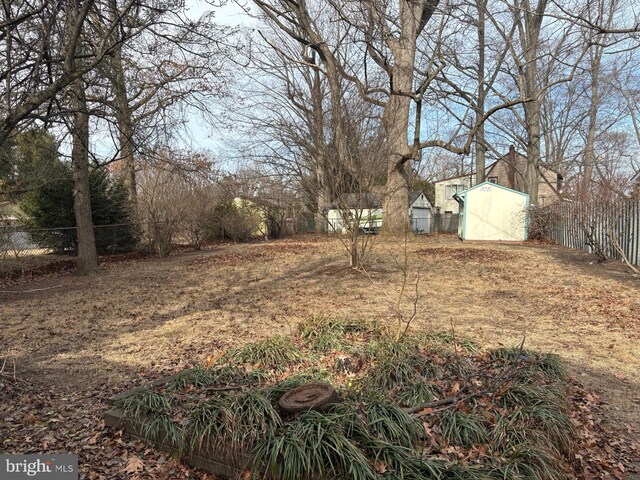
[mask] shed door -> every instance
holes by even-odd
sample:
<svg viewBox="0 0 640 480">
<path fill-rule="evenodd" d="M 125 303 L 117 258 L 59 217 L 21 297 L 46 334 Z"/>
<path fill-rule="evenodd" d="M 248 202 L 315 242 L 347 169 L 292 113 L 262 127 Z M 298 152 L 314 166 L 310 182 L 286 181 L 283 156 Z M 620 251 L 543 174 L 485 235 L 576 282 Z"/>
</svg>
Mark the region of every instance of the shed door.
<svg viewBox="0 0 640 480">
<path fill-rule="evenodd" d="M 412 210 L 412 217 L 413 229 L 414 233 L 431 233 L 431 210 L 427 208 L 421 208 L 413 207 Z"/>
</svg>

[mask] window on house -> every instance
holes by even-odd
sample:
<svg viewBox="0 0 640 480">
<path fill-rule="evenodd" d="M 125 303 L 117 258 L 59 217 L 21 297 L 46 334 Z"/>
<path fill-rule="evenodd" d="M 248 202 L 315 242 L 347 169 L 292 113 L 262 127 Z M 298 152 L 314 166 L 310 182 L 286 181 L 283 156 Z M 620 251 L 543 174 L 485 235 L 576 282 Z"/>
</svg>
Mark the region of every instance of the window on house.
<svg viewBox="0 0 640 480">
<path fill-rule="evenodd" d="M 464 190 L 466 188 L 465 185 L 459 184 L 454 184 L 450 185 L 446 185 L 446 198 L 449 199 L 453 199 L 454 195 L 459 192 Z"/>
<path fill-rule="evenodd" d="M 490 176 L 489 178 L 488 176 L 488 181 L 495 184 L 498 184 L 498 177 L 496 176 Z"/>
</svg>

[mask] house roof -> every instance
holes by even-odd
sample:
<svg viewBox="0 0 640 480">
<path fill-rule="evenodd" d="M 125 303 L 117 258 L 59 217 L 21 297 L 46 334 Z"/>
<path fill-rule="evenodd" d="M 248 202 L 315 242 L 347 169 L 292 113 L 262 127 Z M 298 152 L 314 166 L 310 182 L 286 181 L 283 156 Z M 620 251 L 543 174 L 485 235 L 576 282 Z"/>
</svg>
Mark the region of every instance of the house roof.
<svg viewBox="0 0 640 480">
<path fill-rule="evenodd" d="M 545 165 L 540 165 L 538 169 L 540 176 L 540 181 L 545 183 L 558 198 L 562 197 L 561 192 L 558 190 L 556 180 L 547 178 L 545 171 L 562 176 L 562 174 L 556 170 Z M 511 153 L 507 153 L 486 167 L 486 179 L 490 176 L 495 166 L 501 161 L 511 164 L 509 157 Z M 515 166 L 519 167 L 523 167 L 522 162 L 524 162 L 526 166 L 527 157 L 513 149 L 516 156 Z M 476 172 L 470 174 L 455 176 L 436 181 L 433 184 L 458 178 L 468 178 Z M 640 182 L 640 171 L 637 176 Z"/>
<path fill-rule="evenodd" d="M 438 180 L 433 182 L 434 184 L 439 183 L 446 181 L 452 180 L 460 178 L 466 178 L 471 176 L 475 174 L 475 172 L 471 172 L 473 173 L 458 175 L 454 176 Z"/>
<path fill-rule="evenodd" d="M 410 190 L 409 193 L 409 206 L 413 205 L 413 204 L 424 192 L 424 190 Z"/>
<path fill-rule="evenodd" d="M 461 178 L 467 178 L 473 176 L 477 172 L 470 172 L 472 173 L 463 174 L 445 178 L 432 182 L 435 183 L 433 184 L 442 182 L 456 179 Z M 490 164 L 486 167 L 487 171 L 487 172 L 497 163 L 495 160 L 494 162 Z"/>
<path fill-rule="evenodd" d="M 507 153 L 499 158 L 499 159 L 491 164 L 492 165 L 487 166 L 486 172 L 487 176 L 500 160 L 504 160 L 505 162 L 509 163 L 509 153 Z M 562 173 L 557 170 L 546 165 L 539 165 L 539 167 L 542 167 L 547 170 L 556 174 L 562 175 Z M 515 150 L 515 155 L 524 161 L 526 165 L 527 156 Z M 518 163 L 516 159 L 516 164 Z M 543 173 L 541 170 L 541 174 Z"/>
</svg>

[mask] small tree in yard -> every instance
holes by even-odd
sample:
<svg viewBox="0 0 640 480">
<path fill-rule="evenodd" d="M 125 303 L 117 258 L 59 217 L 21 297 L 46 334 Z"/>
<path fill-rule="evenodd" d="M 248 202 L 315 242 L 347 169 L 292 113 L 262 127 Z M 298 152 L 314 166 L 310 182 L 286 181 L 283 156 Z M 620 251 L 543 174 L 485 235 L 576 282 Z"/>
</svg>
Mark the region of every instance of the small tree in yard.
<svg viewBox="0 0 640 480">
<path fill-rule="evenodd" d="M 168 255 L 179 237 L 185 240 L 198 250 L 207 239 L 206 224 L 208 215 L 215 201 L 215 196 L 212 185 L 212 161 L 204 156 L 160 150 L 153 164 L 143 167 L 138 175 L 137 214 L 143 241 L 152 251 L 161 256 Z"/>
<path fill-rule="evenodd" d="M 382 213 L 376 197 L 381 192 L 385 176 L 383 159 L 385 154 L 382 135 L 367 137 L 365 132 L 367 128 L 373 129 L 378 127 L 364 122 L 362 126 L 350 125 L 348 146 L 351 153 L 349 165 L 343 165 L 334 160 L 332 190 L 334 207 L 338 209 L 341 219 L 341 226 L 346 234 L 338 237 L 349 254 L 349 264 L 352 268 L 362 270 L 374 243 L 374 233 L 378 233 L 383 223 Z M 329 225 L 329 231 L 336 231 L 335 226 Z"/>
<path fill-rule="evenodd" d="M 181 202 L 183 202 L 186 208 L 182 220 L 182 235 L 189 244 L 197 250 L 201 249 L 204 243 L 206 243 L 210 238 L 207 225 L 209 215 L 216 201 L 216 196 L 210 185 L 206 184 L 197 183 L 189 186 L 181 196 Z"/>
</svg>

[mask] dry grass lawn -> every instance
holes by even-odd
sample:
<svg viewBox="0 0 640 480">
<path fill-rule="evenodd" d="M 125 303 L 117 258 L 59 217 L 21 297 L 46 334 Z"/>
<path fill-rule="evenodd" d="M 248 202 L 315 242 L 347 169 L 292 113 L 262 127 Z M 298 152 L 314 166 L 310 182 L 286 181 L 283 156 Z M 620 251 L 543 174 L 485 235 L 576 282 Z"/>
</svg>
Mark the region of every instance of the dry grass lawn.
<svg viewBox="0 0 640 480">
<path fill-rule="evenodd" d="M 17 375 L 32 382 L 81 391 L 106 386 L 111 393 L 122 389 L 124 384 L 136 383 L 202 361 L 225 348 L 295 329 L 298 322 L 314 314 L 356 318 L 374 318 L 395 327 L 390 299 L 396 298 L 394 290 L 403 279 L 391 255 L 402 258 L 402 249 L 396 243 L 377 239 L 370 263 L 369 276 L 344 268 L 348 257 L 339 242 L 311 236 L 276 242 L 218 246 L 202 252 L 183 253 L 163 259 L 114 264 L 92 279 L 65 275 L 0 291 L 0 354 L 16 364 Z M 607 403 L 608 419 L 637 428 L 640 424 L 640 282 L 618 264 L 596 265 L 590 256 L 559 247 L 524 244 L 463 244 L 453 237 L 419 237 L 409 243 L 408 252 L 412 280 L 417 266 L 421 265 L 419 314 L 411 329 L 452 330 L 485 346 L 517 345 L 526 334 L 526 347 L 561 354 L 580 383 L 600 392 Z"/>
</svg>

